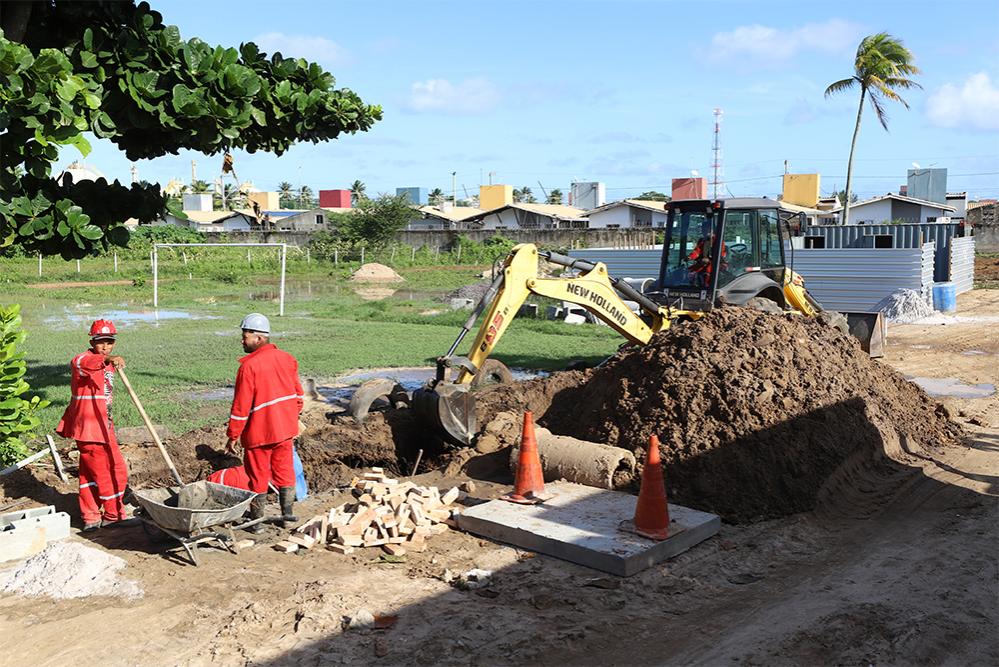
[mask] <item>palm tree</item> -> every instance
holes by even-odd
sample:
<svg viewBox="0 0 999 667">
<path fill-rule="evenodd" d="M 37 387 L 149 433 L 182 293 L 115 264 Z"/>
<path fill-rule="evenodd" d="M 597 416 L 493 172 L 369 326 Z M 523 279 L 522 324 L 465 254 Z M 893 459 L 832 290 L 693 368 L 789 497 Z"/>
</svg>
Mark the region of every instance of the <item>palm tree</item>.
<svg viewBox="0 0 999 667">
<path fill-rule="evenodd" d="M 563 194 L 561 190 L 556 188 L 551 191 L 548 196 L 548 204 L 554 204 L 561 205 L 563 202 Z"/>
<path fill-rule="evenodd" d="M 310 187 L 306 185 L 302 185 L 299 189 L 299 206 L 304 209 L 312 207 L 313 197 L 313 192 Z"/>
<path fill-rule="evenodd" d="M 864 38 L 857 49 L 854 66 L 854 75 L 829 85 L 825 92 L 826 97 L 850 89 L 859 84 L 861 94 L 849 157 L 842 224 L 849 224 L 849 214 L 851 199 L 852 166 L 856 142 L 860 127 L 865 98 L 869 98 L 870 103 L 882 127 L 887 131 L 887 118 L 883 105 L 885 99 L 899 102 L 908 109 L 910 105 L 896 92 L 901 89 L 922 88 L 919 84 L 907 77 L 921 73 L 913 63 L 915 57 L 903 44 L 901 40 L 883 32 Z"/>
<path fill-rule="evenodd" d="M 440 188 L 436 188 L 430 192 L 428 196 L 428 201 L 430 205 L 439 207 L 445 196 L 443 192 Z"/>
<path fill-rule="evenodd" d="M 356 205 L 362 199 L 366 198 L 365 192 L 366 188 L 365 184 L 359 180 L 355 180 L 350 189 L 352 204 Z"/>
<path fill-rule="evenodd" d="M 536 200 L 530 187 L 526 186 L 522 188 L 513 190 L 513 198 L 515 202 L 522 203 L 535 203 Z"/>
<path fill-rule="evenodd" d="M 212 186 L 207 182 L 203 180 L 194 180 L 190 186 L 190 190 L 192 194 L 207 194 L 212 192 Z"/>
</svg>

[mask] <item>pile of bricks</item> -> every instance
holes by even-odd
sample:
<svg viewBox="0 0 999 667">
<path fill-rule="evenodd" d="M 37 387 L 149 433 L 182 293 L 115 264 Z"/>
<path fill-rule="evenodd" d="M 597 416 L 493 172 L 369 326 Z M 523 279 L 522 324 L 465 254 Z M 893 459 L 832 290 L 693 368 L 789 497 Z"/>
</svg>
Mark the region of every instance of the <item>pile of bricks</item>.
<svg viewBox="0 0 999 667">
<path fill-rule="evenodd" d="M 355 500 L 333 508 L 326 514 L 317 515 L 296 528 L 291 536 L 275 545 L 275 549 L 288 553 L 325 545 L 327 549 L 342 554 L 352 553 L 355 548 L 380 547 L 387 553 L 395 556 L 404 555 L 407 550 L 423 551 L 427 537 L 445 532 L 456 525 L 452 516 L 458 512 L 451 507 L 460 495 L 458 488 L 453 488 L 442 495 L 437 487 L 422 487 L 408 481 L 403 482 L 386 476 L 383 469 L 374 468 L 351 482 L 351 491 Z"/>
</svg>

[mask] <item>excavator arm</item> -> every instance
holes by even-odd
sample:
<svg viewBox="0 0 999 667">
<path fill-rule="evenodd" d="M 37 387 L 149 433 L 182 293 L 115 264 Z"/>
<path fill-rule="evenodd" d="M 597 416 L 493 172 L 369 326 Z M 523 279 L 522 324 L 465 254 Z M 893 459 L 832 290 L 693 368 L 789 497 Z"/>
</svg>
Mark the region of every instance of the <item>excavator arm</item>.
<svg viewBox="0 0 999 667">
<path fill-rule="evenodd" d="M 540 251 L 532 244 L 522 244 L 515 247 L 505 261 L 500 274 L 471 315 L 448 353 L 438 359 L 438 383 L 446 380 L 447 369 L 457 367 L 458 374 L 454 381 L 458 384 L 469 384 L 489 357 L 523 304 L 531 294 L 552 298 L 582 306 L 632 342 L 645 344 L 656 332 L 669 326 L 668 312 L 636 292 L 632 295 L 645 302 L 640 304 L 650 317 L 651 326 L 629 308 L 617 293 L 603 263 L 591 264 L 553 253 Z M 580 269 L 580 275 L 574 278 L 539 278 L 539 262 L 541 258 L 566 267 Z M 455 357 L 454 353 L 485 307 L 485 314 L 467 357 Z M 623 281 L 613 281 L 629 289 Z"/>
</svg>

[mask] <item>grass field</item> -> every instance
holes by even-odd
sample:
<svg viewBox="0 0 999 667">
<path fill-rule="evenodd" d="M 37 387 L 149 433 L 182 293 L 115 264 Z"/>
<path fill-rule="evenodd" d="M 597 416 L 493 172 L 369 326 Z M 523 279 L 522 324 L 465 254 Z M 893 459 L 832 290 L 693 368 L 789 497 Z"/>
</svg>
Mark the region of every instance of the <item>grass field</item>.
<svg viewBox="0 0 999 667">
<path fill-rule="evenodd" d="M 115 318 L 120 334 L 116 352 L 126 359 L 128 375 L 152 419 L 178 432 L 210 423 L 223 423 L 228 413 L 228 401 L 199 399 L 191 393 L 223 387 L 233 381 L 241 351 L 237 324 L 246 312 L 259 311 L 271 317 L 275 343 L 297 356 L 302 376 L 327 380 L 350 369 L 428 365 L 448 349 L 468 311 L 451 311 L 434 297 L 473 281 L 486 265 L 399 268 L 406 280 L 395 295 L 380 301 L 368 301 L 358 296 L 348 278 L 351 267 L 289 259 L 285 317 L 278 317 L 276 263 L 261 258 L 247 267 L 244 250 L 241 262 L 222 258 L 189 264 L 161 259 L 158 321 L 153 314 L 149 261 L 122 261 L 116 274 L 109 259 L 85 260 L 78 275 L 75 262 L 46 259 L 39 279 L 36 260 L 0 260 L 0 304 L 20 303 L 27 340 L 28 379 L 33 392 L 53 402 L 41 415 L 44 433 L 53 430 L 69 398 L 68 360 L 87 347 L 87 326 L 97 317 Z M 606 327 L 516 319 L 494 355 L 511 366 L 536 369 L 560 368 L 570 359 L 598 360 L 613 352 L 624 340 Z M 141 422 L 123 390 L 116 391 L 115 416 L 118 426 L 141 426 Z M 36 288 L 36 284 L 133 279 L 137 284 Z"/>
</svg>

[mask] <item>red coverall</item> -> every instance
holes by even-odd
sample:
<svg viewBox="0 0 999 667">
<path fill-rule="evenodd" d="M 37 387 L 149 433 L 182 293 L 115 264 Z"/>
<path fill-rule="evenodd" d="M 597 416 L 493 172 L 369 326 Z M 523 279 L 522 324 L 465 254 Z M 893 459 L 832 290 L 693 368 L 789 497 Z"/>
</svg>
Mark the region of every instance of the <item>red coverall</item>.
<svg viewBox="0 0 999 667">
<path fill-rule="evenodd" d="M 60 436 L 75 439 L 80 453 L 79 466 L 80 491 L 79 503 L 82 520 L 88 524 L 99 522 L 102 518 L 108 523 L 126 518 L 122 499 L 127 483 L 127 467 L 119 449 L 111 415 L 114 367 L 101 355 L 89 350 L 73 358 L 71 362 L 71 400 L 56 430 Z"/>
<path fill-rule="evenodd" d="M 250 489 L 249 477 L 246 473 L 244 466 L 236 466 L 216 471 L 207 477 L 207 481 L 235 488 L 246 490 Z"/>
<path fill-rule="evenodd" d="M 249 478 L 249 489 L 256 493 L 265 493 L 271 480 L 277 488 L 296 486 L 292 453 L 293 439 L 298 433 L 298 421 L 304 405 L 303 389 L 299 380 L 297 360 L 269 342 L 241 359 L 236 379 L 235 393 L 227 433 L 228 439 L 239 439 L 244 449 L 244 467 Z"/>
</svg>

